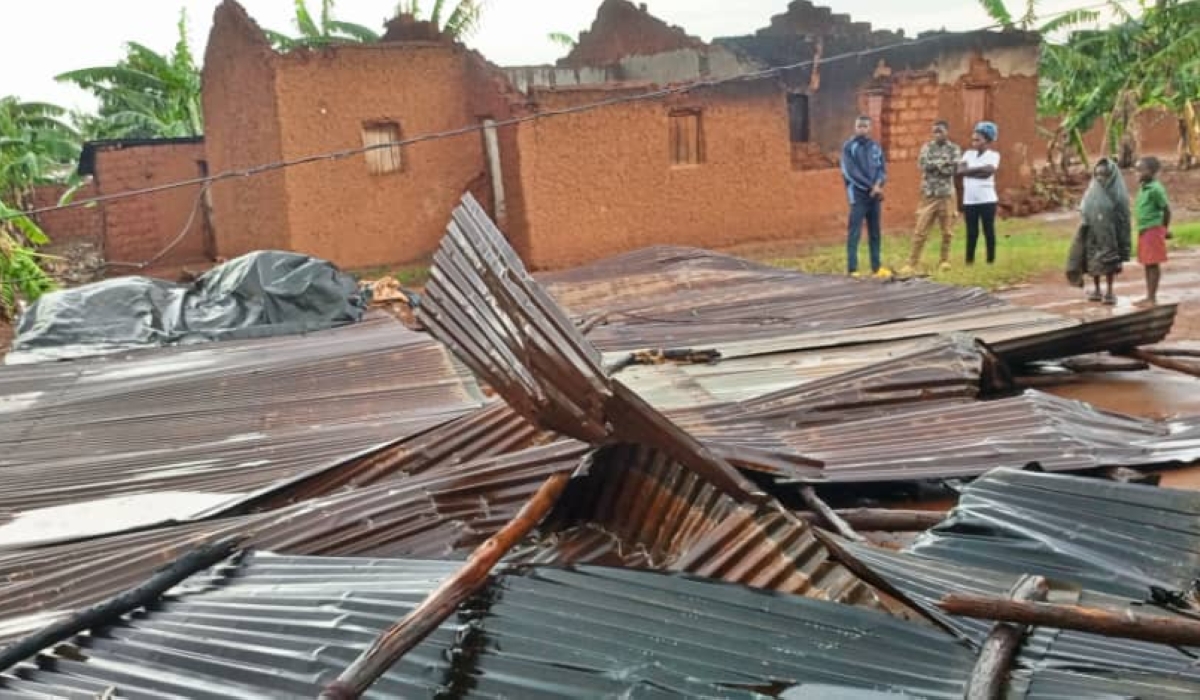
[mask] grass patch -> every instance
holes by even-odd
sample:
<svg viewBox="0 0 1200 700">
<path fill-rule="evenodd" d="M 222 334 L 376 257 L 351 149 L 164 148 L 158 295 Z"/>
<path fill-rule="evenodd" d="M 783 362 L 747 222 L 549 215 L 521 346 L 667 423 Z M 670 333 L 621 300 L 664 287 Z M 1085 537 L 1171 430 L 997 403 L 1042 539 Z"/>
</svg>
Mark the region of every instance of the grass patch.
<svg viewBox="0 0 1200 700">
<path fill-rule="evenodd" d="M 1193 247 L 1200 246 L 1200 222 L 1192 222 L 1183 224 L 1173 224 L 1171 227 L 1172 238 L 1168 241 L 1170 249 L 1175 250 L 1180 250 Z"/>
<path fill-rule="evenodd" d="M 352 273 L 359 280 L 368 280 L 372 281 L 387 277 L 394 277 L 404 288 L 417 288 L 422 287 L 428 282 L 430 274 L 430 264 L 410 264 L 397 267 L 387 266 L 356 270 Z"/>
<path fill-rule="evenodd" d="M 984 263 L 985 254 L 982 237 L 976 250 L 976 265 L 969 267 L 965 265 L 965 231 L 956 230 L 952 244 L 950 257 L 951 269 L 946 272 L 938 271 L 941 241 L 939 231 L 931 232 L 922 257 L 922 266 L 931 279 L 943 283 L 964 286 L 977 286 L 992 290 L 1009 287 L 1064 268 L 1073 233 L 1069 229 L 1023 220 L 997 221 L 997 261 L 991 266 Z M 844 244 L 819 247 L 800 257 L 766 259 L 768 264 L 810 273 L 845 274 L 846 256 Z M 912 243 L 912 234 L 885 234 L 883 242 L 883 264 L 895 272 L 906 266 Z M 860 269 L 869 267 L 864 232 L 864 244 L 860 252 Z M 1200 244 L 1200 229 L 1194 232 Z"/>
</svg>

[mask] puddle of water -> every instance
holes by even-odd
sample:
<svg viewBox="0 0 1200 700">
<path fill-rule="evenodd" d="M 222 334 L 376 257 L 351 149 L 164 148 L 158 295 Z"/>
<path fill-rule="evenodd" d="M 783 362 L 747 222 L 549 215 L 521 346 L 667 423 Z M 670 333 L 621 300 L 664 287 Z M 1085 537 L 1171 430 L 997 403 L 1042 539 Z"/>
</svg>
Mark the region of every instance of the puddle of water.
<svg viewBox="0 0 1200 700">
<path fill-rule="evenodd" d="M 1156 369 L 1147 371 L 1123 373 L 1099 373 L 1087 375 L 1088 381 L 1045 388 L 1047 392 L 1060 397 L 1084 401 L 1105 410 L 1154 419 L 1164 419 L 1182 416 L 1200 415 L 1200 380 L 1180 373 Z"/>
</svg>

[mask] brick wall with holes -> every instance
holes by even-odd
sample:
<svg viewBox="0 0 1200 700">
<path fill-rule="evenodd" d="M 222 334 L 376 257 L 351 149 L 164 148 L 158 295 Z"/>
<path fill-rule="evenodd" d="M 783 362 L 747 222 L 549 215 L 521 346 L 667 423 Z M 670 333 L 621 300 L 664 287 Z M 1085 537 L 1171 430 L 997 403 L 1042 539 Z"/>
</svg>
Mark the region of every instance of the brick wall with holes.
<svg viewBox="0 0 1200 700">
<path fill-rule="evenodd" d="M 206 208 L 198 185 L 106 202 L 99 207 L 104 224 L 104 247 L 106 260 L 111 263 L 142 263 L 151 260 L 178 238 L 178 244 L 145 271 L 123 266 L 110 267 L 110 274 L 143 274 L 156 268 L 168 268 L 206 262 L 212 259 L 210 235 Z M 204 174 L 204 145 L 200 143 L 168 143 L 124 147 L 110 146 L 97 149 L 94 181 L 99 195 L 107 195 L 195 178 Z"/>
<path fill-rule="evenodd" d="M 94 241 L 98 244 L 103 236 L 103 220 L 101 208 L 92 206 L 54 211 L 38 215 L 36 220 L 53 244 L 63 243 L 83 239 Z M 57 206 L 68 187 L 60 185 L 47 185 L 35 188 L 29 203 L 32 209 Z M 89 181 L 75 191 L 71 200 L 78 202 L 95 196 L 98 192 L 94 181 Z"/>
</svg>

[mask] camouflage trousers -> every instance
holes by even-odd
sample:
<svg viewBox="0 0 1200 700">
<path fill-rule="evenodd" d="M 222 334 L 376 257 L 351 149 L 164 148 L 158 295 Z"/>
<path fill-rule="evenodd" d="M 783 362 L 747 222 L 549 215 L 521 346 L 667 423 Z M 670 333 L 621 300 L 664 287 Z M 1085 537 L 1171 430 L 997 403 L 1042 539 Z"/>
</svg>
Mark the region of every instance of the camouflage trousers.
<svg viewBox="0 0 1200 700">
<path fill-rule="evenodd" d="M 956 199 L 953 195 L 948 197 L 931 197 L 923 195 L 917 211 L 917 220 L 909 265 L 914 268 L 919 264 L 929 233 L 935 224 L 939 224 L 942 232 L 942 240 L 940 262 L 948 262 L 956 215 Z"/>
</svg>

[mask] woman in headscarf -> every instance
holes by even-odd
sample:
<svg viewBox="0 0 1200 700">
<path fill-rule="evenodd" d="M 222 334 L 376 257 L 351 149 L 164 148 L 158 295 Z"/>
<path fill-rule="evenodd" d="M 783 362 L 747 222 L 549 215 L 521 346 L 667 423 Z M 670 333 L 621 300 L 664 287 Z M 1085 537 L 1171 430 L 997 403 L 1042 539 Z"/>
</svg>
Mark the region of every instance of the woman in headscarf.
<svg viewBox="0 0 1200 700">
<path fill-rule="evenodd" d="M 1106 158 L 1098 162 L 1094 170 L 1094 175 L 1081 203 L 1082 221 L 1072 253 L 1077 258 L 1070 267 L 1075 267 L 1075 281 L 1081 287 L 1083 282 L 1081 272 L 1092 277 L 1094 286 L 1087 300 L 1115 306 L 1116 299 L 1113 289 L 1114 277 L 1122 271 L 1122 263 L 1130 260 L 1132 235 L 1129 196 L 1124 180 L 1114 162 Z M 1102 276 L 1106 280 L 1105 294 L 1101 293 L 1100 280 Z"/>
<path fill-rule="evenodd" d="M 958 174 L 963 176 L 963 209 L 967 230 L 966 253 L 966 265 L 973 265 L 981 223 L 986 247 L 986 263 L 991 264 L 995 261 L 996 249 L 995 222 L 998 204 L 995 175 L 1000 165 L 1000 153 L 992 148 L 998 136 L 998 128 L 994 123 L 986 121 L 976 124 L 971 140 L 971 148 L 964 151 L 958 167 Z"/>
</svg>

